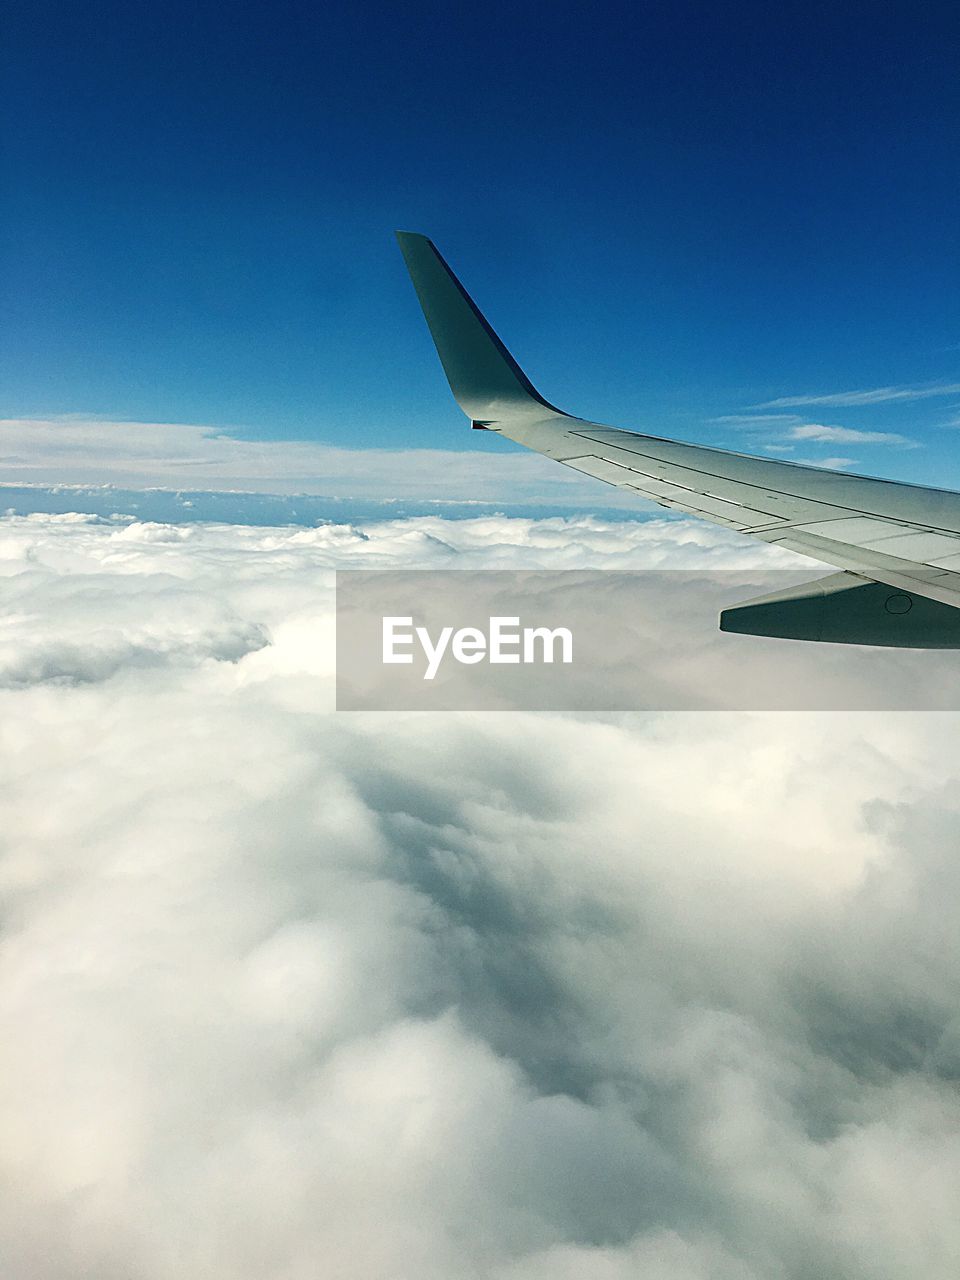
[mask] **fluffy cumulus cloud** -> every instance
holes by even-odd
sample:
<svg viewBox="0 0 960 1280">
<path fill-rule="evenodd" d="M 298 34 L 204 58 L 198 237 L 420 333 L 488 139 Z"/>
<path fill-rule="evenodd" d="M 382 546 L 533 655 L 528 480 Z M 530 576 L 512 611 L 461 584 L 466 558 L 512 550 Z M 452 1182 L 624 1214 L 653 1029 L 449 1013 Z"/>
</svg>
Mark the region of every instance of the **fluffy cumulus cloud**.
<svg viewBox="0 0 960 1280">
<path fill-rule="evenodd" d="M 355 1280 L 785 1280 L 956 1276 L 960 1259 L 960 988 L 957 723 L 952 715 L 349 715 L 332 713 L 332 567 L 616 564 L 737 563 L 729 536 L 685 524 L 433 519 L 308 530 L 130 524 L 38 516 L 0 522 L 5 611 L 0 666 L 4 812 L 0 835 L 0 1249 L 6 1275 L 42 1280 L 180 1280 L 345 1277 Z"/>
</svg>

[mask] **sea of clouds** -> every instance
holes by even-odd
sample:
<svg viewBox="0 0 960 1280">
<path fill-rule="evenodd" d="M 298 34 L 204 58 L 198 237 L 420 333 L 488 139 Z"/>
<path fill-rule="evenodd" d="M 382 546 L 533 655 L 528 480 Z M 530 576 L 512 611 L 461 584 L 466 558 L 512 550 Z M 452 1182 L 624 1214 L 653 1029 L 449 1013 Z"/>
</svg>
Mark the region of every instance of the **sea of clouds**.
<svg viewBox="0 0 960 1280">
<path fill-rule="evenodd" d="M 960 1267 L 960 903 L 958 719 L 954 714 L 346 714 L 333 712 L 333 568 L 737 567 L 788 562 L 723 532 L 683 521 L 416 519 L 309 529 L 149 523 L 37 514 L 0 520 L 0 731 L 3 802 L 0 862 L 0 1250 L 4 1275 L 49 1280 L 636 1280 L 955 1279 Z"/>
</svg>

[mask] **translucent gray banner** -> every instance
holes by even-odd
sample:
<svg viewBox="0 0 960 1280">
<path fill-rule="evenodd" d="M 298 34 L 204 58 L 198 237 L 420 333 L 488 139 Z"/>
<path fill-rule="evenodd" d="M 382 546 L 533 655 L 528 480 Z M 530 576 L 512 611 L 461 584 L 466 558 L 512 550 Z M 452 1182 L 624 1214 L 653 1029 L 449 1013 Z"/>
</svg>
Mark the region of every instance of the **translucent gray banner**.
<svg viewBox="0 0 960 1280">
<path fill-rule="evenodd" d="M 947 648 L 904 648 L 780 638 L 739 632 L 774 626 L 795 634 L 862 634 L 885 645 L 919 642 L 949 645 L 953 627 L 960 628 L 960 610 L 840 575 L 810 594 L 813 573 L 722 571 L 341 571 L 337 573 L 337 710 L 559 710 L 582 711 L 664 710 L 944 710 L 960 708 L 960 652 Z M 774 594 L 774 603 L 738 611 L 738 605 Z M 737 631 L 721 631 L 717 621 L 725 610 L 725 625 Z"/>
</svg>

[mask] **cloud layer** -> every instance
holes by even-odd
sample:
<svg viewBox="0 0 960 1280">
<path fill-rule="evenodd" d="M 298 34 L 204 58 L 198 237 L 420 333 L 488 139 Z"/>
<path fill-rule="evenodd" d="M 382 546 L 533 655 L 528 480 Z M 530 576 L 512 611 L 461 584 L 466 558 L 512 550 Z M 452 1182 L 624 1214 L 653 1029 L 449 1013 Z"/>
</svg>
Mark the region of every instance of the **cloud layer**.
<svg viewBox="0 0 960 1280">
<path fill-rule="evenodd" d="M 470 448 L 470 431 L 451 429 L 451 443 L 465 446 L 459 449 L 348 449 L 310 441 L 245 440 L 218 428 L 198 425 L 110 421 L 78 417 L 0 420 L 0 456 L 5 484 L 112 485 L 135 489 L 154 487 L 275 494 L 316 494 L 355 499 L 406 499 L 572 506 L 643 508 L 639 499 L 535 454 L 507 446 L 493 453 Z"/>
<path fill-rule="evenodd" d="M 36 516 L 0 522 L 0 566 L 8 593 L 0 721 L 5 776 L 0 947 L 0 1248 L 9 1274 L 47 1280 L 351 1276 L 351 1280 L 633 1280 L 766 1280 L 770 1277 L 954 1278 L 960 1260 L 960 1158 L 957 813 L 956 722 L 952 716 L 331 716 L 331 567 L 362 565 L 618 565 L 745 563 L 727 534 L 682 523 L 424 520 L 310 530 L 156 526 Z"/>
</svg>

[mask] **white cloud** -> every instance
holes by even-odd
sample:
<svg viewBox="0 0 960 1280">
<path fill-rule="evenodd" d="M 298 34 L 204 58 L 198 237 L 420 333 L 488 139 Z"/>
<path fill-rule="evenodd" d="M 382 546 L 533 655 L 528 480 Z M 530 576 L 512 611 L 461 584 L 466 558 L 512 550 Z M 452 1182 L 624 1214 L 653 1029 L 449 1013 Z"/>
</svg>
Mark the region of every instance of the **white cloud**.
<svg viewBox="0 0 960 1280">
<path fill-rule="evenodd" d="M 870 389 L 819 394 L 808 394 L 779 397 L 757 405 L 758 409 L 819 405 L 828 406 L 858 406 L 900 401 L 910 401 L 960 393 L 960 383 L 911 386 L 892 386 Z"/>
<path fill-rule="evenodd" d="M 71 416 L 57 419 L 0 419 L 0 460 L 5 484 L 58 485 L 111 485 L 135 489 L 154 487 L 280 494 L 317 494 L 359 499 L 403 499 L 600 506 L 644 509 L 637 498 L 535 454 L 505 445 L 501 453 L 469 449 L 470 430 L 451 431 L 451 441 L 465 442 L 463 449 L 346 449 L 316 442 L 244 440 L 220 428 L 196 425 L 107 421 Z"/>
<path fill-rule="evenodd" d="M 842 469 L 859 464 L 856 459 L 842 456 L 831 456 L 823 458 L 809 458 L 793 457 L 788 460 L 798 464 L 836 470 Z"/>
<path fill-rule="evenodd" d="M 107 483 L 134 488 L 154 486 L 216 490 L 236 489 L 250 492 L 335 494 L 360 498 L 438 498 L 467 501 L 575 501 L 586 492 L 596 501 L 597 485 L 536 455 L 471 451 L 410 449 L 346 449 L 314 442 L 242 440 L 218 428 L 180 424 L 117 422 L 67 418 L 43 420 L 0 420 L 0 450 L 6 483 L 98 485 Z"/>
<path fill-rule="evenodd" d="M 886 444 L 902 446 L 916 447 L 916 442 L 900 434 L 894 433 L 863 430 L 809 423 L 805 423 L 790 427 L 788 434 L 791 439 L 836 443 Z"/>
<path fill-rule="evenodd" d="M 919 448 L 918 442 L 899 433 L 857 429 L 807 422 L 799 414 L 737 414 L 711 420 L 753 431 L 760 436 L 766 436 L 773 430 L 774 441 L 763 446 L 767 452 L 788 452 L 793 446 L 783 443 L 792 440 L 810 441 L 817 443 L 837 443 L 897 446 L 903 448 Z M 811 465 L 829 465 L 821 461 Z M 840 465 L 850 465 L 848 460 Z M 838 465 L 834 458 L 832 465 Z"/>
<path fill-rule="evenodd" d="M 785 422 L 793 422 L 801 420 L 794 414 L 760 414 L 751 412 L 751 413 L 730 414 L 708 419 L 714 423 L 748 427 L 759 426 L 767 426 L 772 423 L 781 424 Z"/>
<path fill-rule="evenodd" d="M 140 525 L 40 516 L 0 522 L 7 637 L 0 714 L 5 806 L 0 832 L 0 1249 L 9 1275 L 62 1280 L 85 1274 L 128 1280 L 274 1280 L 343 1274 L 354 1280 L 627 1280 L 747 1280 L 814 1275 L 953 1280 L 960 1260 L 960 1102 L 957 1097 L 958 738 L 954 716 L 741 716 L 331 715 L 331 567 L 351 565 L 533 565 L 745 563 L 764 549 L 686 522 L 424 520 L 310 529 Z M 48 665 L 56 646 L 74 655 L 69 670 Z"/>
</svg>

